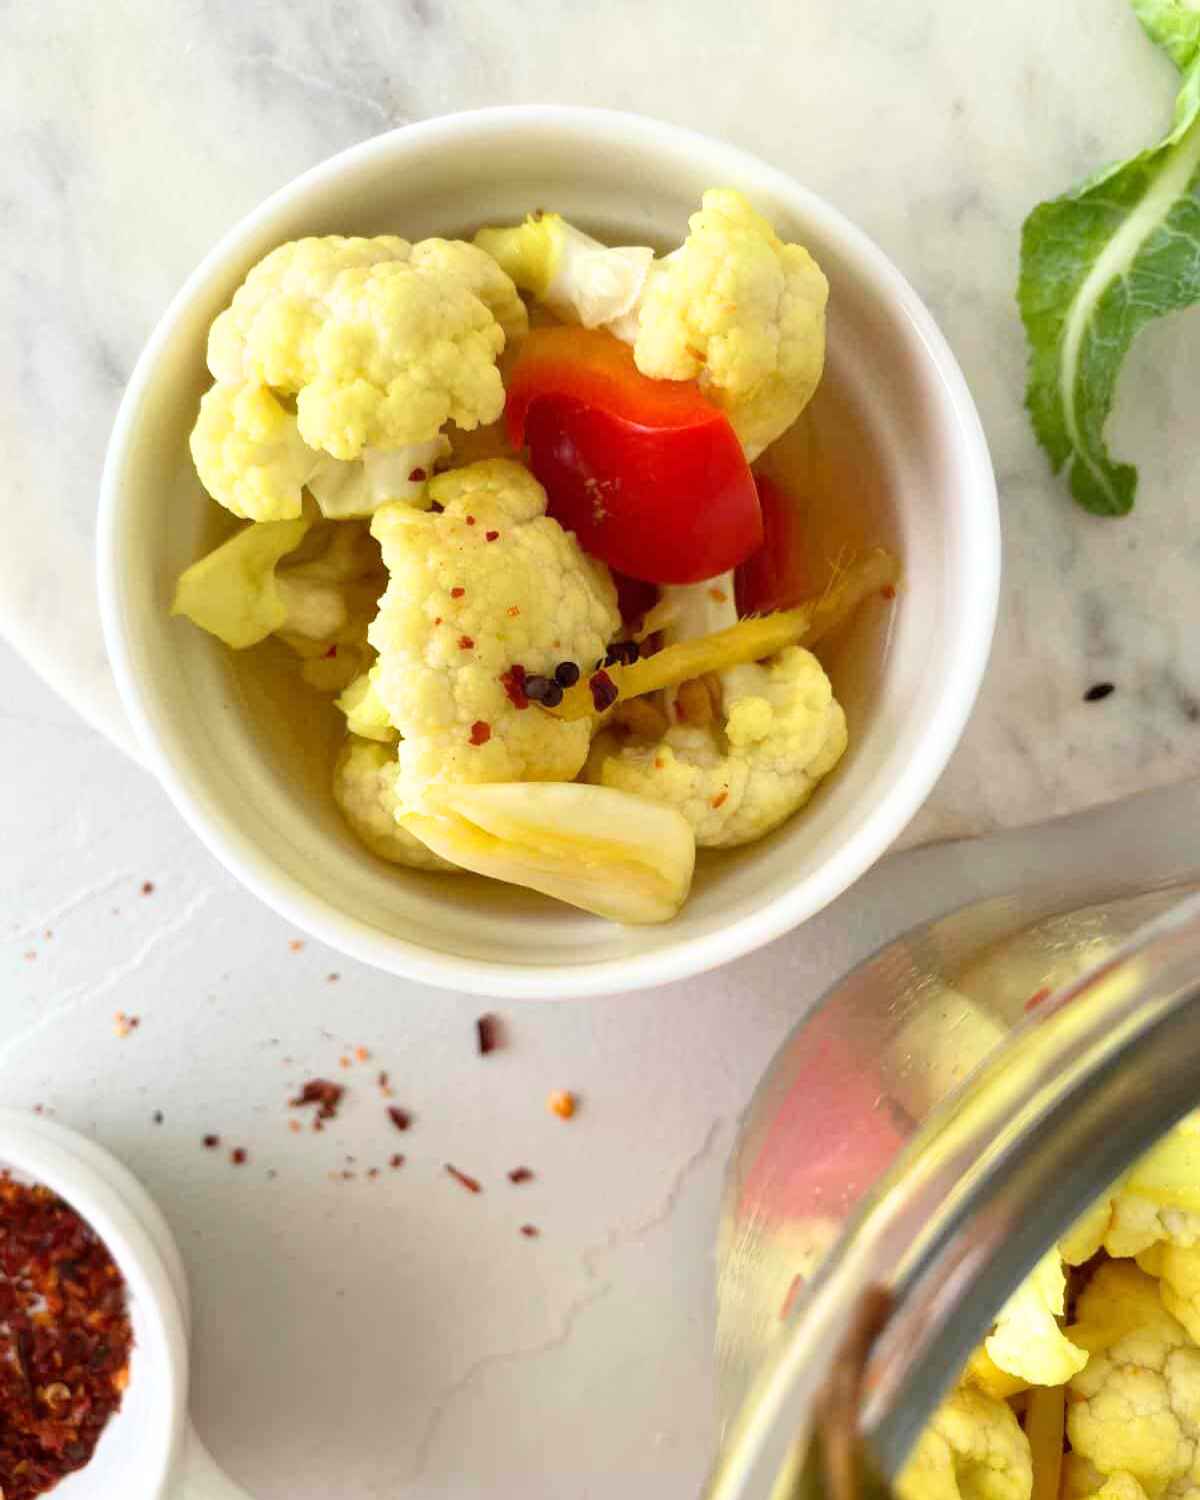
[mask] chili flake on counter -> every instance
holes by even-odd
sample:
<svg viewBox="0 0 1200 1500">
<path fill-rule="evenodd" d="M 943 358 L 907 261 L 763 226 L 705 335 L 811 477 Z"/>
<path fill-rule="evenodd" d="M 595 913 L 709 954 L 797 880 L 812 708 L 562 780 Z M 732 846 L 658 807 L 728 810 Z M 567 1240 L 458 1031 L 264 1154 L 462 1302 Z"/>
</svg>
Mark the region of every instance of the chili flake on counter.
<svg viewBox="0 0 1200 1500">
<path fill-rule="evenodd" d="M 48 1188 L 15 1182 L 7 1173 L 0 1173 L 0 1491 L 6 1500 L 34 1500 L 90 1461 L 103 1429 L 120 1406 L 126 1385 L 133 1338 L 123 1280 L 109 1253 L 90 1226 Z"/>
</svg>

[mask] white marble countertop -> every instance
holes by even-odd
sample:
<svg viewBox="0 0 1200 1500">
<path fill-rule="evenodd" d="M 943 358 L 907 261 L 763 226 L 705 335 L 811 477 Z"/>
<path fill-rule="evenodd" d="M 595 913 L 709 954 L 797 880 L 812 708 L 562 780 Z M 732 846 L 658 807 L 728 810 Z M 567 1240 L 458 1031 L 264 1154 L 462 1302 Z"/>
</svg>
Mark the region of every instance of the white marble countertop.
<svg viewBox="0 0 1200 1500">
<path fill-rule="evenodd" d="M 49 695 L 16 655 L 0 651 L 0 923 L 0 1057 L 6 1102 L 48 1105 L 120 1151 L 161 1200 L 181 1240 L 198 1297 L 196 1418 L 224 1463 L 260 1497 L 693 1494 L 712 1438 L 710 1254 L 720 1169 L 738 1109 L 801 1007 L 893 917 L 886 868 L 805 931 L 712 978 L 647 997 L 509 1011 L 513 1048 L 481 1064 L 470 1035 L 478 1003 L 409 987 L 306 946 L 211 863 L 146 776 L 75 716 L 122 736 L 93 604 L 91 534 L 102 449 L 122 386 L 152 323 L 190 267 L 229 224 L 300 169 L 372 133 L 443 111 L 506 102 L 560 101 L 642 110 L 728 138 L 789 170 L 864 226 L 907 273 L 943 325 L 978 399 L 1001 481 L 1007 569 L 997 647 L 974 722 L 913 834 L 921 838 L 1028 822 L 1194 774 L 1200 749 L 1200 597 L 1193 580 L 1200 531 L 1190 501 L 1200 468 L 1190 397 L 1200 379 L 1200 313 L 1152 328 L 1131 359 L 1113 429 L 1114 448 L 1142 466 L 1139 508 L 1123 523 L 1095 521 L 1071 506 L 1033 443 L 1022 408 L 1023 346 L 1013 301 L 1019 224 L 1032 203 L 1155 138 L 1173 99 L 1173 78 L 1120 0 L 1014 0 L 1004 7 L 965 7 L 956 0 L 631 3 L 584 7 L 561 0 L 362 0 L 350 5 L 212 0 L 49 1 L 0 8 L 3 239 L 0 243 L 0 438 L 9 525 L 0 554 L 0 630 L 74 705 Z M 367 1045 L 418 1115 L 402 1172 L 375 1181 L 329 1182 L 349 1154 L 367 1166 L 393 1149 L 362 1066 L 340 1127 L 318 1138 L 286 1131 L 285 1090 L 305 1075 L 335 1071 L 343 1045 Z M 546 1091 L 576 1087 L 587 1105 L 568 1127 L 545 1115 Z M 209 1129 L 252 1152 L 241 1172 L 198 1144 Z M 488 1179 L 480 1200 L 440 1178 L 445 1159 Z M 513 1190 L 502 1173 L 527 1159 L 539 1182 Z M 123 1042 L 111 1030 L 117 1008 L 144 1018 Z M 1103 704 L 1081 702 L 1096 679 L 1117 684 Z M 544 1232 L 527 1243 L 516 1232 L 527 1218 Z"/>
</svg>

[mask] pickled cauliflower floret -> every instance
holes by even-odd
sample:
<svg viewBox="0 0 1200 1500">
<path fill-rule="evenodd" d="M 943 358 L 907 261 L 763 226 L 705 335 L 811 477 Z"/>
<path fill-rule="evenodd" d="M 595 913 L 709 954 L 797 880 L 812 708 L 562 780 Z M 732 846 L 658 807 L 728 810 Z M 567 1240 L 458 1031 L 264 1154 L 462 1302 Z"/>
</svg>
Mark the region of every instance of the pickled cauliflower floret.
<svg viewBox="0 0 1200 1500">
<path fill-rule="evenodd" d="M 1136 1257 L 1159 1243 L 1189 1248 L 1200 1245 L 1200 1111 L 1188 1115 L 1153 1147 L 1075 1224 L 1061 1243 L 1067 1264 L 1081 1265 L 1102 1248 L 1115 1257 Z"/>
<path fill-rule="evenodd" d="M 637 367 L 646 377 L 667 380 L 698 380 L 707 398 L 725 410 L 751 462 L 792 425 L 815 391 L 823 371 L 828 283 L 804 247 L 785 243 L 737 190 L 716 188 L 706 191 L 683 245 L 659 261 L 646 246 L 604 247 L 554 214 L 531 214 L 522 225 L 484 228 L 475 239 L 517 283 L 560 317 L 591 327 L 601 326 L 633 345 Z"/>
<path fill-rule="evenodd" d="M 1133 1476 L 1125 1472 L 1117 1472 L 1107 1477 L 1101 1474 L 1087 1461 L 1074 1454 L 1067 1454 L 1063 1464 L 1064 1481 L 1062 1492 L 1063 1500 L 1150 1500 L 1144 1489 Z"/>
<path fill-rule="evenodd" d="M 546 492 L 524 468 L 513 462 L 493 459 L 440 475 L 429 488 L 442 513 L 421 513 L 404 506 L 387 506 L 375 515 L 371 529 L 381 545 L 390 580 L 368 638 L 380 657 L 374 680 L 378 694 L 402 739 L 398 750 L 403 796 L 416 800 L 429 782 L 474 783 L 534 780 L 572 781 L 582 767 L 589 749 L 590 722 L 558 720 L 524 701 L 511 671 L 520 666 L 527 675 L 552 675 L 561 661 L 589 664 L 601 657 L 620 623 L 615 590 L 606 568 L 585 556 L 572 535 L 546 515 Z"/>
<path fill-rule="evenodd" d="M 718 674 L 724 703 L 722 717 L 701 725 L 679 722 L 682 699 L 668 692 L 666 705 L 671 722 L 661 739 L 631 738 L 622 743 L 612 734 L 601 735 L 589 759 L 587 779 L 677 808 L 692 826 L 699 847 L 729 847 L 752 842 L 776 828 L 808 801 L 820 780 L 837 764 L 847 746 L 847 722 L 822 666 L 810 651 L 792 646 L 765 663 L 732 667 Z M 675 613 L 663 634 L 667 644 L 710 634 L 737 624 L 731 577 L 663 591 L 663 606 Z"/>
<path fill-rule="evenodd" d="M 204 399 L 190 445 L 199 476 L 211 494 L 237 514 L 259 519 L 286 519 L 300 514 L 300 488 L 307 484 L 328 514 L 368 514 L 384 500 L 417 499 L 433 465 L 446 452 L 445 423 L 468 429 L 497 420 L 505 397 L 497 360 L 508 339 L 520 337 L 528 320 L 515 286 L 491 257 L 469 243 L 432 239 L 414 245 L 394 235 L 368 239 L 332 236 L 304 239 L 280 246 L 254 267 L 209 332 L 208 363 L 217 383 Z"/>
<path fill-rule="evenodd" d="M 1200 1352 L 1180 1323 L 1163 1307 L 1156 1282 L 1128 1261 L 1102 1263 L 1079 1298 L 1076 1323 L 1067 1331 L 1073 1342 L 1090 1351 L 1088 1365 L 1071 1380 L 1066 1428 L 1074 1453 L 1091 1464 L 1101 1476 L 1128 1474 L 1151 1496 L 1187 1497 L 1200 1490 Z"/>
<path fill-rule="evenodd" d="M 703 193 L 701 209 L 690 218 L 690 232 L 680 249 L 653 267 L 641 299 L 634 342 L 635 361 L 642 373 L 655 379 L 698 380 L 707 397 L 725 410 L 751 461 L 790 427 L 816 390 L 823 370 L 828 282 L 805 248 L 783 242 L 772 227 L 736 190 L 715 188 Z"/>
<path fill-rule="evenodd" d="M 900 1500 L 1029 1500 L 1032 1488 L 1032 1462 L 1029 1444 L 1013 1413 L 1004 1402 L 966 1387 L 954 1391 L 940 1406 L 918 1440 L 894 1487 Z"/>
<path fill-rule="evenodd" d="M 995 1330 L 984 1342 L 986 1353 L 998 1368 L 1031 1384 L 1053 1386 L 1064 1383 L 1086 1366 L 1088 1355 L 1067 1338 L 1056 1320 L 1064 1314 L 1066 1297 L 1066 1279 L 1060 1254 L 1055 1247 L 1045 1254 L 997 1315 Z"/>
<path fill-rule="evenodd" d="M 332 784 L 335 801 L 353 832 L 368 849 L 385 860 L 419 869 L 447 872 L 457 868 L 434 853 L 396 821 L 397 800 L 396 781 L 399 771 L 395 750 L 375 741 L 362 739 L 349 735 L 337 761 Z"/>
</svg>

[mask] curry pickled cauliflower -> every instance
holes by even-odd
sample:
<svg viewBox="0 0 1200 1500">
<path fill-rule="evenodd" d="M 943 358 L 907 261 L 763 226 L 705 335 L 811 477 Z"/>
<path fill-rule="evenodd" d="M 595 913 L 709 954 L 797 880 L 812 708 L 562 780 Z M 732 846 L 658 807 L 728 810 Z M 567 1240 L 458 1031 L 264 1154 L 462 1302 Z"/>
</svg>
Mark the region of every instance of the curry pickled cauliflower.
<svg viewBox="0 0 1200 1500">
<path fill-rule="evenodd" d="M 255 266 L 210 330 L 207 361 L 217 383 L 204 399 L 190 445 L 199 476 L 211 494 L 237 514 L 257 519 L 287 519 L 300 513 L 301 487 L 309 483 L 321 503 L 363 514 L 382 499 L 413 498 L 396 491 L 443 453 L 445 423 L 468 429 L 497 420 L 504 406 L 504 387 L 496 362 L 508 339 L 521 336 L 527 326 L 526 312 L 512 282 L 486 253 L 467 243 L 433 239 L 414 245 L 396 236 L 361 239 L 330 236 L 285 243 Z M 363 463 L 362 473 L 331 468 L 325 456 L 337 463 Z M 295 406 L 294 420 L 279 397 Z"/>
<path fill-rule="evenodd" d="M 586 557 L 571 535 L 546 514 L 546 493 L 526 469 L 509 460 L 488 460 L 438 476 L 429 489 L 441 512 L 421 513 L 400 505 L 379 510 L 372 523 L 390 579 L 368 638 L 380 657 L 374 678 L 376 690 L 400 736 L 399 757 L 401 794 L 418 802 L 424 784 L 573 780 L 584 765 L 590 742 L 590 723 L 558 721 L 524 699 L 514 667 L 528 676 L 553 675 L 560 662 L 591 663 L 603 655 L 620 622 L 614 588 L 606 568 Z"/>
<path fill-rule="evenodd" d="M 1032 1462 L 1028 1443 L 1009 1405 L 971 1388 L 959 1388 L 943 1402 L 919 1438 L 895 1485 L 899 1500 L 1030 1500 L 1032 1485 Z"/>
</svg>

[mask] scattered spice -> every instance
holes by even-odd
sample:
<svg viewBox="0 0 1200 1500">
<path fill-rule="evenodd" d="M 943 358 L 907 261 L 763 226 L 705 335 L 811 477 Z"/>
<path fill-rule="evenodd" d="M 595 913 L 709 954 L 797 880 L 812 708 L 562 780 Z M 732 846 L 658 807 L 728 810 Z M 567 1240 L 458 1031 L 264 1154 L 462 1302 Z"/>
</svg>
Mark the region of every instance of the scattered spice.
<svg viewBox="0 0 1200 1500">
<path fill-rule="evenodd" d="M 550 1111 L 563 1119 L 571 1119 L 576 1112 L 577 1102 L 575 1095 L 569 1091 L 559 1090 L 550 1094 L 547 1103 Z"/>
<path fill-rule="evenodd" d="M 291 952 L 296 953 L 303 951 L 306 943 L 301 939 L 295 938 L 290 940 L 288 945 Z"/>
<path fill-rule="evenodd" d="M 892 584 L 886 584 L 881 590 L 881 596 L 886 600 L 893 600 L 896 596 L 896 587 Z"/>
<path fill-rule="evenodd" d="M 415 467 L 410 473 L 409 478 L 409 482 L 414 483 L 421 483 L 427 478 L 426 470 L 421 467 Z"/>
<path fill-rule="evenodd" d="M 533 1180 L 534 1174 L 532 1170 L 526 1167 L 522 1166 L 512 1170 L 507 1174 L 509 1181 L 515 1185 L 520 1185 Z"/>
<path fill-rule="evenodd" d="M 368 1169 L 367 1174 L 368 1179 L 374 1180 L 380 1175 L 378 1167 L 372 1167 Z"/>
<path fill-rule="evenodd" d="M 521 612 L 519 606 L 514 604 L 508 607 L 506 611 L 507 616 L 511 618 L 518 618 Z"/>
<path fill-rule="evenodd" d="M 390 1106 L 387 1111 L 388 1116 L 396 1130 L 404 1132 L 410 1129 L 412 1122 L 412 1118 L 409 1112 L 396 1106 Z"/>
<path fill-rule="evenodd" d="M 148 896 L 154 893 L 155 887 L 153 882 L 146 880 L 141 884 L 141 895 Z"/>
<path fill-rule="evenodd" d="M 336 659 L 338 650 L 337 645 L 333 644 L 327 649 L 323 655 L 323 660 Z"/>
<path fill-rule="evenodd" d="M 1110 682 L 1099 682 L 1090 686 L 1084 695 L 1084 701 L 1090 703 L 1104 700 L 1115 692 L 1115 685 Z"/>
<path fill-rule="evenodd" d="M 473 648 L 475 643 L 472 637 L 463 633 L 458 640 L 458 646 L 460 650 L 469 650 Z"/>
<path fill-rule="evenodd" d="M 245 1148 L 239 1147 L 232 1150 L 230 1159 L 233 1165 L 238 1166 L 244 1165 L 248 1158 L 248 1154 Z"/>
<path fill-rule="evenodd" d="M 502 1046 L 504 1041 L 502 1023 L 498 1017 L 489 1013 L 480 1016 L 476 1022 L 477 1042 L 479 1054 L 483 1056 L 488 1055 Z"/>
<path fill-rule="evenodd" d="M 347 1055 L 342 1055 L 339 1059 L 339 1066 L 344 1069 L 348 1069 L 352 1066 L 350 1057 Z"/>
<path fill-rule="evenodd" d="M 729 793 L 727 787 L 711 799 L 711 807 L 716 810 L 723 806 L 728 799 Z"/>
<path fill-rule="evenodd" d="M 328 983 L 337 983 L 340 979 L 340 974 L 336 972 L 331 972 L 326 977 Z"/>
<path fill-rule="evenodd" d="M 23 955 L 24 960 L 27 962 L 35 961 L 37 957 L 36 951 L 32 950 L 27 950 Z"/>
<path fill-rule="evenodd" d="M 302 1108 L 312 1105 L 317 1105 L 317 1119 L 322 1120 L 331 1120 L 336 1119 L 345 1091 L 342 1086 L 332 1081 L 320 1078 L 314 1078 L 303 1084 L 298 1095 L 288 1101 L 291 1108 Z M 298 1122 L 291 1122 L 299 1128 Z"/>
<path fill-rule="evenodd" d="M 384 1098 L 391 1098 L 395 1095 L 390 1085 L 390 1074 L 386 1071 L 381 1071 L 378 1076 L 377 1083 L 380 1092 Z"/>
<path fill-rule="evenodd" d="M 289 1130 L 293 1133 L 300 1133 L 303 1128 L 300 1122 L 293 1118 L 288 1121 Z"/>
<path fill-rule="evenodd" d="M 220 1137 L 215 1134 L 208 1134 L 203 1137 L 202 1145 L 207 1149 L 212 1150 L 218 1148 L 220 1144 Z"/>
<path fill-rule="evenodd" d="M 152 1116 L 152 1123 L 157 1126 L 161 1126 L 164 1122 L 164 1113 L 160 1110 L 156 1110 Z"/>
<path fill-rule="evenodd" d="M 0 1282 L 0 1488 L 4 1500 L 32 1500 L 89 1463 L 104 1427 L 119 1408 L 128 1382 L 128 1362 L 133 1340 L 124 1282 L 106 1247 L 78 1214 L 47 1188 L 17 1183 L 0 1173 L 0 1243 L 4 1246 Z"/>
<path fill-rule="evenodd" d="M 631 665 L 639 660 L 640 652 L 640 647 L 637 641 L 631 639 L 613 642 L 608 649 L 601 665 L 605 667 L 615 665 Z"/>
<path fill-rule="evenodd" d="M 600 670 L 589 679 L 589 685 L 595 710 L 599 712 L 604 712 L 614 703 L 619 695 L 618 689 L 606 671 Z"/>
<path fill-rule="evenodd" d="M 483 1191 L 482 1186 L 478 1180 L 464 1173 L 451 1164 L 445 1163 L 445 1172 L 471 1193 L 478 1194 Z"/>
<path fill-rule="evenodd" d="M 579 681 L 581 674 L 580 666 L 572 660 L 560 662 L 556 667 L 554 674 L 555 679 L 562 688 L 567 689 L 573 686 Z"/>
<path fill-rule="evenodd" d="M 531 1224 L 521 1225 L 520 1232 L 522 1236 L 530 1239 L 539 1237 L 540 1231 L 537 1227 Z"/>
<path fill-rule="evenodd" d="M 471 745 L 477 747 L 487 743 L 491 737 L 491 726 L 485 721 L 475 721 L 471 727 L 469 741 Z"/>
<path fill-rule="evenodd" d="M 140 1017 L 128 1015 L 122 1010 L 118 1010 L 114 1017 L 114 1032 L 118 1038 L 123 1039 L 129 1036 L 140 1024 Z"/>
<path fill-rule="evenodd" d="M 728 595 L 725 590 L 717 587 L 712 587 L 708 591 L 711 599 L 715 602 L 720 603 L 724 603 L 728 601 Z"/>
<path fill-rule="evenodd" d="M 467 515 L 465 519 L 468 526 L 474 526 L 476 523 L 476 518 L 472 515 Z"/>
<path fill-rule="evenodd" d="M 405 1157 L 401 1154 L 397 1153 L 392 1155 L 389 1161 L 390 1169 L 397 1170 L 404 1165 Z"/>
<path fill-rule="evenodd" d="M 518 710 L 526 709 L 530 704 L 525 688 L 526 680 L 526 671 L 523 665 L 513 664 L 499 679 L 509 699 Z"/>
<path fill-rule="evenodd" d="M 370 1051 L 364 1046 L 360 1046 L 355 1049 L 355 1058 L 360 1063 L 366 1063 L 370 1058 Z"/>
<path fill-rule="evenodd" d="M 485 534 L 485 540 L 490 543 L 498 539 L 500 535 L 499 531 L 491 530 Z"/>
<path fill-rule="evenodd" d="M 450 589 L 450 594 L 451 598 L 458 599 L 464 596 L 465 592 L 465 587 L 457 586 Z"/>
</svg>

